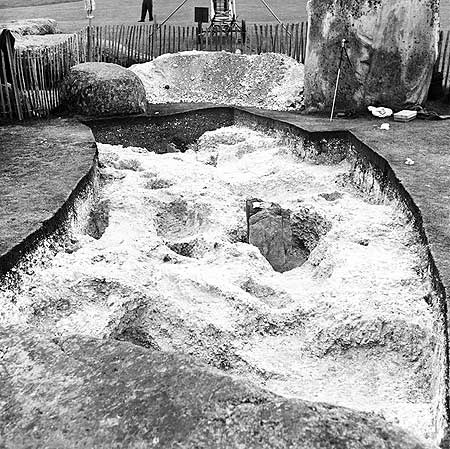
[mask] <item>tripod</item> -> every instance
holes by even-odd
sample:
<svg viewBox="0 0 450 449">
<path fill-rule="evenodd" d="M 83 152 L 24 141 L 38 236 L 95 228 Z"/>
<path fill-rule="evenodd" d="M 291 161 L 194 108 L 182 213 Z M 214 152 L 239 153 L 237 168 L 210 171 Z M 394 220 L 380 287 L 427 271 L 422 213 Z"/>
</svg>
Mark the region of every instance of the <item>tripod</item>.
<svg viewBox="0 0 450 449">
<path fill-rule="evenodd" d="M 337 79 L 334 94 L 332 108 L 330 118 L 330 123 L 333 119 L 333 118 L 335 106 L 337 94 L 341 71 L 344 58 L 344 54 L 345 55 L 347 60 L 351 67 L 353 67 L 348 54 L 346 46 L 346 39 L 342 39 L 341 44 L 341 49 L 339 62 L 338 69 Z"/>
</svg>

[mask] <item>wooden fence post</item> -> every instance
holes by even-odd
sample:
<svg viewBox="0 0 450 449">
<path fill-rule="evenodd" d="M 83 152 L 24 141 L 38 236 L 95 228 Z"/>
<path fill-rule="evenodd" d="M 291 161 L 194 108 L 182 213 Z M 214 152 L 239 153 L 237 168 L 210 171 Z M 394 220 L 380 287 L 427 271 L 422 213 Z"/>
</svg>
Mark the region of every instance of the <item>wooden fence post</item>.
<svg viewBox="0 0 450 449">
<path fill-rule="evenodd" d="M 18 89 L 17 82 L 17 76 L 15 63 L 14 52 L 13 46 L 11 45 L 11 41 L 7 36 L 6 41 L 6 59 L 8 63 L 10 68 L 11 82 L 13 97 L 16 113 L 19 119 L 19 120 L 23 120 L 22 107 L 22 100 Z M 6 83 L 6 76 L 5 81 Z"/>
</svg>

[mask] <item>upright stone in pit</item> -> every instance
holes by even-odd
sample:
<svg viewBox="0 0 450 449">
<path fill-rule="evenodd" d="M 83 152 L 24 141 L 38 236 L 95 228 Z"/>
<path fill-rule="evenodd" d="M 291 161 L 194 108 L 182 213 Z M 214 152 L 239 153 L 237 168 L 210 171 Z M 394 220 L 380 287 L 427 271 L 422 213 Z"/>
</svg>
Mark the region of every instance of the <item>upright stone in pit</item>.
<svg viewBox="0 0 450 449">
<path fill-rule="evenodd" d="M 259 248 L 260 252 L 268 261 L 275 270 L 281 272 L 286 271 L 288 260 L 292 247 L 292 234 L 290 222 L 290 211 L 283 209 L 277 204 L 268 202 L 264 202 L 258 199 L 252 199 L 246 201 L 246 209 L 248 233 L 248 242 L 253 245 Z"/>
<path fill-rule="evenodd" d="M 439 0 L 308 0 L 309 25 L 308 42 L 305 72 L 305 106 L 311 109 L 327 110 L 331 108 L 339 63 L 341 42 L 345 37 L 350 61 L 344 59 L 337 99 L 337 107 L 344 109 L 361 109 L 371 104 L 400 108 L 407 104 L 418 104 L 425 100 L 430 82 L 436 53 L 436 45 L 439 22 Z"/>
</svg>

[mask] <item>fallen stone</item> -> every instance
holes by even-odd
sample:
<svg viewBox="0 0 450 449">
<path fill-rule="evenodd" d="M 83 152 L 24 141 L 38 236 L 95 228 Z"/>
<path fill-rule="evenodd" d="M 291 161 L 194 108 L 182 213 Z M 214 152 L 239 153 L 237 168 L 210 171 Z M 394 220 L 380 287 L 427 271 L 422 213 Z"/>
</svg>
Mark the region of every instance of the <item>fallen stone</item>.
<svg viewBox="0 0 450 449">
<path fill-rule="evenodd" d="M 14 33 L 18 35 L 37 35 L 56 34 L 60 32 L 57 22 L 55 20 L 48 18 L 37 18 L 35 19 L 30 19 L 0 23 L 0 29 L 7 29 Z"/>
<path fill-rule="evenodd" d="M 16 36 L 15 49 L 23 51 L 23 50 L 41 48 L 55 48 L 62 44 L 78 38 L 76 34 L 48 34 L 46 35 L 30 35 Z M 74 57 L 75 60 L 75 54 Z"/>
<path fill-rule="evenodd" d="M 373 449 L 426 449 L 419 441 L 377 415 L 354 411 L 321 403 L 285 399 L 224 375 L 185 356 L 154 351 L 128 343 L 108 340 L 97 340 L 85 337 L 50 338 L 29 330 L 21 330 L 16 328 L 0 328 L 0 345 L 2 353 L 0 401 L 2 413 L 0 424 L 2 447 L 18 449 L 56 448 L 69 447 L 73 449 L 91 447 L 99 449 L 122 448 L 200 448 L 217 449 L 232 448 Z"/>
<path fill-rule="evenodd" d="M 84 63 L 72 67 L 70 72 L 63 82 L 62 91 L 62 104 L 71 112 L 77 113 L 88 116 L 120 115 L 141 113 L 145 111 L 146 102 L 145 97 L 145 91 L 141 81 L 133 72 L 118 65 L 107 63 Z"/>
</svg>

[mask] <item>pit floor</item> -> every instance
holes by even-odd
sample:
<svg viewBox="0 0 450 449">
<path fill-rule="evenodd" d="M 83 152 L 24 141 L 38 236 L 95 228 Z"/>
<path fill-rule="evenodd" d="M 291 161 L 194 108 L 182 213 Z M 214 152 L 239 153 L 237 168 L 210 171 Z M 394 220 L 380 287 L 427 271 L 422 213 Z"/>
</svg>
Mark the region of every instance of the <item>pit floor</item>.
<svg viewBox="0 0 450 449">
<path fill-rule="evenodd" d="M 450 233 L 448 229 L 450 206 L 450 187 L 448 170 L 450 159 L 447 151 L 450 134 L 447 122 L 427 122 L 417 121 L 405 124 L 389 121 L 391 128 L 388 132 L 378 128 L 385 121 L 364 119 L 344 120 L 334 120 L 331 124 L 327 119 L 312 117 L 298 116 L 286 113 L 258 111 L 251 112 L 294 124 L 308 131 L 349 130 L 358 138 L 371 147 L 388 161 L 403 184 L 421 210 L 424 222 L 424 227 L 430 242 L 430 246 L 444 285 L 447 289 L 450 277 L 450 259 L 447 255 L 450 247 Z M 17 141 L 13 139 L 8 142 L 2 131 L 2 158 L 7 161 L 2 167 L 8 167 L 8 149 L 17 149 Z M 175 107 L 162 107 L 152 110 L 160 115 L 189 110 L 190 106 L 183 105 Z M 26 215 L 27 207 L 23 207 L 24 212 L 19 218 L 23 220 L 34 221 L 38 224 L 43 220 L 34 211 L 32 217 Z M 10 161 L 15 164 L 13 172 L 20 174 L 17 169 L 20 165 L 20 159 L 15 158 Z M 414 165 L 404 164 L 407 158 L 414 160 Z M 48 176 L 45 166 L 43 167 L 42 180 Z M 11 229 L 11 225 L 4 225 L 2 229 Z M 32 193 L 27 196 L 26 201 L 30 201 Z M 38 188 L 36 194 L 40 193 Z M 0 205 L 2 199 L 0 194 Z"/>
</svg>

